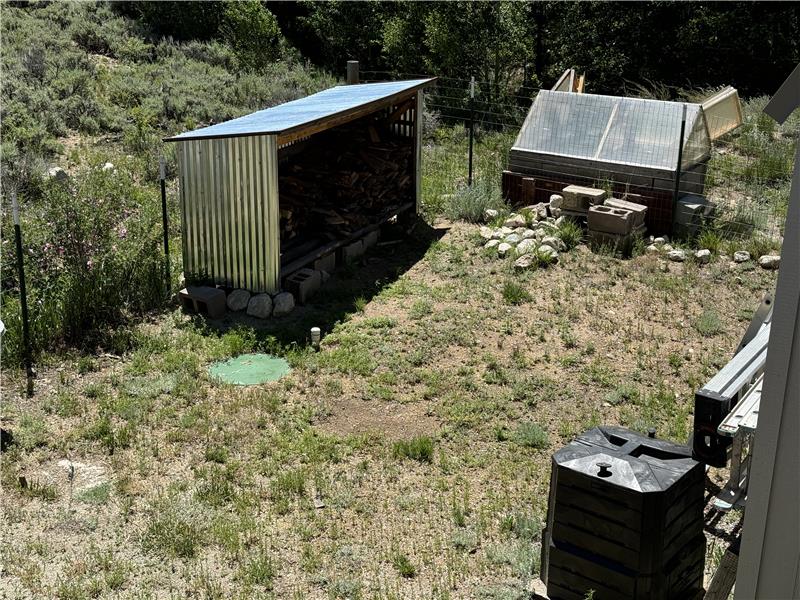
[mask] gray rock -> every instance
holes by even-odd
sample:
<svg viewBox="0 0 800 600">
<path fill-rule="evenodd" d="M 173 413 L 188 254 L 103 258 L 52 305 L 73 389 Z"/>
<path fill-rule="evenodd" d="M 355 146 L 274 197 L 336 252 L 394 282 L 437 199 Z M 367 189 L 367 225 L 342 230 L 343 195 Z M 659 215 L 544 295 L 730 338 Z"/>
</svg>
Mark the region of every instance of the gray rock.
<svg viewBox="0 0 800 600">
<path fill-rule="evenodd" d="M 542 239 L 542 243 L 551 247 L 559 251 L 566 251 L 566 246 L 562 240 L 554 236 L 547 236 Z"/>
<path fill-rule="evenodd" d="M 490 239 L 483 247 L 487 249 L 496 248 L 500 243 L 501 242 L 497 239 Z"/>
<path fill-rule="evenodd" d="M 535 238 L 536 234 L 534 230 L 530 229 L 525 229 L 520 235 L 523 240 Z"/>
<path fill-rule="evenodd" d="M 523 227 L 518 227 L 513 230 L 513 233 L 521 236 L 526 230 L 527 232 L 527 228 Z"/>
<path fill-rule="evenodd" d="M 251 297 L 247 306 L 247 314 L 251 316 L 263 319 L 270 317 L 273 307 L 272 299 L 269 294 L 263 293 Z"/>
<path fill-rule="evenodd" d="M 701 264 L 706 264 L 710 262 L 712 254 L 710 250 L 706 249 L 700 249 L 694 253 L 695 260 Z"/>
<path fill-rule="evenodd" d="M 504 236 L 511 234 L 514 230 L 511 228 L 506 226 L 502 226 L 499 230 L 502 234 Z"/>
<path fill-rule="evenodd" d="M 563 206 L 564 199 L 562 195 L 556 194 L 552 194 L 550 197 L 549 204 L 551 209 L 561 209 Z"/>
<path fill-rule="evenodd" d="M 227 297 L 226 302 L 228 309 L 232 311 L 240 311 L 246 309 L 252 295 L 247 290 L 237 289 L 231 292 Z"/>
<path fill-rule="evenodd" d="M 646 247 L 646 253 L 649 254 L 659 254 L 660 252 L 660 248 L 654 244 L 651 244 Z"/>
<path fill-rule="evenodd" d="M 504 223 L 505 227 L 513 228 L 518 227 L 526 227 L 526 221 L 524 216 L 516 213 L 512 213 L 509 217 Z"/>
<path fill-rule="evenodd" d="M 56 166 L 48 169 L 47 174 L 48 177 L 60 182 L 64 182 L 68 180 L 69 176 L 61 167 Z"/>
<path fill-rule="evenodd" d="M 552 223 L 545 220 L 538 223 L 536 226 L 537 229 L 543 230 L 546 232 L 556 232 L 558 229 L 557 225 L 554 222 Z"/>
<path fill-rule="evenodd" d="M 673 262 L 684 262 L 687 258 L 685 250 L 680 249 L 674 249 L 669 251 L 667 255 L 668 259 Z"/>
<path fill-rule="evenodd" d="M 525 254 L 516 259 L 513 265 L 515 269 L 520 270 L 524 270 L 536 265 L 538 261 L 534 255 L 530 254 Z"/>
<path fill-rule="evenodd" d="M 735 251 L 733 257 L 734 262 L 738 263 L 742 263 L 750 260 L 751 258 L 749 251 Z"/>
<path fill-rule="evenodd" d="M 653 239 L 653 243 L 657 246 L 662 246 L 666 244 L 667 242 L 666 237 L 657 237 Z"/>
<path fill-rule="evenodd" d="M 496 219 L 499 215 L 498 210 L 489 208 L 490 209 L 485 209 L 483 213 L 483 217 L 484 221 L 490 221 Z"/>
<path fill-rule="evenodd" d="M 497 229 L 492 232 L 492 234 L 491 239 L 496 240 L 501 240 L 508 234 L 503 232 L 502 229 Z"/>
<path fill-rule="evenodd" d="M 323 284 L 327 282 L 331 277 L 331 275 L 328 271 L 322 270 L 320 272 L 321 281 Z"/>
<path fill-rule="evenodd" d="M 495 231 L 490 228 L 485 226 L 481 226 L 479 232 L 480 236 L 484 239 L 488 240 L 493 238 L 492 237 L 494 232 Z"/>
<path fill-rule="evenodd" d="M 508 244 L 514 245 L 518 244 L 521 240 L 521 236 L 515 233 L 513 233 L 504 238 L 504 242 Z"/>
<path fill-rule="evenodd" d="M 293 310 L 295 305 L 294 296 L 289 292 L 282 292 L 273 297 L 273 316 L 282 316 L 288 314 Z"/>
<path fill-rule="evenodd" d="M 765 269 L 777 269 L 779 266 L 781 257 L 778 255 L 762 255 L 758 261 L 760 266 Z"/>
<path fill-rule="evenodd" d="M 505 242 L 504 242 L 502 243 L 501 243 L 497 246 L 498 252 L 500 256 L 504 256 L 512 249 L 511 245 Z"/>
<path fill-rule="evenodd" d="M 516 250 L 519 255 L 529 253 L 536 249 L 537 245 L 537 241 L 533 239 L 527 238 L 518 243 Z"/>
<path fill-rule="evenodd" d="M 555 208 L 551 207 L 550 212 L 553 218 L 556 219 L 561 217 L 562 208 Z"/>
</svg>

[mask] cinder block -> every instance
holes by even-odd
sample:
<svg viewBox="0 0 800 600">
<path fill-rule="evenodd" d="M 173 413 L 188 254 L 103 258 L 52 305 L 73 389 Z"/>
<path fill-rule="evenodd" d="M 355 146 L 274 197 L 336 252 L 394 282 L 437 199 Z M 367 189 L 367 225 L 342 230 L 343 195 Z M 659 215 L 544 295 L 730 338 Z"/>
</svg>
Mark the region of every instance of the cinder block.
<svg viewBox="0 0 800 600">
<path fill-rule="evenodd" d="M 588 211 L 589 207 L 595 205 L 600 205 L 607 196 L 605 190 L 574 185 L 570 185 L 563 189 L 562 194 L 564 198 L 563 209 L 577 211 Z"/>
<path fill-rule="evenodd" d="M 284 288 L 293 294 L 300 304 L 305 304 L 307 300 L 321 287 L 321 271 L 305 268 L 297 271 L 284 280 Z"/>
<path fill-rule="evenodd" d="M 208 315 L 211 318 L 218 318 L 223 316 L 226 311 L 226 295 L 224 290 L 208 286 L 189 286 L 178 292 L 178 297 L 182 307 L 185 311 Z"/>
<path fill-rule="evenodd" d="M 365 250 L 377 244 L 379 237 L 379 230 L 376 229 L 366 234 L 363 239 L 363 245 Z"/>
<path fill-rule="evenodd" d="M 647 210 L 647 206 L 622 199 L 610 198 L 605 200 L 604 206 L 628 210 L 632 211 L 632 227 L 634 228 L 644 224 Z"/>
<path fill-rule="evenodd" d="M 714 205 L 709 202 L 707 198 L 697 195 L 684 195 L 679 199 L 673 215 L 673 235 L 692 237 L 698 234 L 706 219 L 714 213 Z"/>
<path fill-rule="evenodd" d="M 633 227 L 632 211 L 625 209 L 617 208 L 602 206 L 591 206 L 588 210 L 588 230 L 623 235 L 630 233 Z"/>
<path fill-rule="evenodd" d="M 314 261 L 313 265 L 313 269 L 319 271 L 325 271 L 330 273 L 334 271 L 336 267 L 336 256 L 335 252 L 332 252 Z"/>
<path fill-rule="evenodd" d="M 362 240 L 359 240 L 348 245 L 344 246 L 340 249 L 341 255 L 341 262 L 346 264 L 347 263 L 353 262 L 361 258 L 364 253 L 364 246 Z"/>
</svg>

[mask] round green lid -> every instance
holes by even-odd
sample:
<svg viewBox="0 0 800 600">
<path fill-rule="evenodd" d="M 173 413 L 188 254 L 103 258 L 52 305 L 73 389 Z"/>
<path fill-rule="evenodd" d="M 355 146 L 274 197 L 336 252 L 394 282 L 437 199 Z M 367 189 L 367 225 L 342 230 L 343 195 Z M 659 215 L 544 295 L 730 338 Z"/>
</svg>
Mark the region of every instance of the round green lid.
<svg viewBox="0 0 800 600">
<path fill-rule="evenodd" d="M 289 372 L 291 368 L 285 359 L 266 354 L 244 354 L 230 359 L 212 364 L 209 368 L 209 373 L 211 377 L 225 383 L 237 385 L 253 385 L 277 380 Z"/>
</svg>

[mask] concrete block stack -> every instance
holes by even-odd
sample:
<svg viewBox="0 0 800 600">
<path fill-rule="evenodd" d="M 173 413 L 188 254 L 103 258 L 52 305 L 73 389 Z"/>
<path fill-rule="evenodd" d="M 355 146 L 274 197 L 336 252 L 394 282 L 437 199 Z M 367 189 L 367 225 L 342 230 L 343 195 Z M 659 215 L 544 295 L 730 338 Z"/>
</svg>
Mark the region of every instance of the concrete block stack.
<svg viewBox="0 0 800 600">
<path fill-rule="evenodd" d="M 629 251 L 635 237 L 643 235 L 645 231 L 646 206 L 625 200 L 613 198 L 609 198 L 601 205 L 591 205 L 587 211 L 587 217 L 588 235 L 590 243 L 594 245 L 609 245 L 625 252 Z"/>
</svg>

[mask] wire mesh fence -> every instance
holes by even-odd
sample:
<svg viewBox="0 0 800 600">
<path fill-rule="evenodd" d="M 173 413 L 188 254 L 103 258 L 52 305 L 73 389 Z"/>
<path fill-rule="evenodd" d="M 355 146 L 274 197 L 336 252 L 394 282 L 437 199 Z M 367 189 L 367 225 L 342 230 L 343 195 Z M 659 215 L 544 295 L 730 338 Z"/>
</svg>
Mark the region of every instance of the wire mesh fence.
<svg viewBox="0 0 800 600">
<path fill-rule="evenodd" d="M 800 135 L 800 118 L 796 117 L 780 127 L 762 111 L 767 98 L 752 98 L 741 103 L 741 113 L 701 108 L 702 101 L 710 92 L 684 102 L 557 92 L 488 81 L 476 81 L 474 99 L 470 94 L 470 79 L 439 77 L 435 86 L 426 90 L 423 177 L 423 210 L 431 216 L 447 212 L 448 204 L 467 187 L 469 172 L 469 124 L 474 123 L 473 180 L 491 195 L 519 201 L 508 189 L 516 184 L 510 174 L 535 180 L 530 203 L 548 200 L 549 196 L 572 184 L 603 189 L 611 195 L 648 205 L 648 228 L 652 234 L 672 233 L 689 238 L 703 233 L 723 239 L 758 236 L 775 239 L 782 236 L 797 140 Z M 367 82 L 420 75 L 367 71 L 361 73 Z"/>
</svg>

